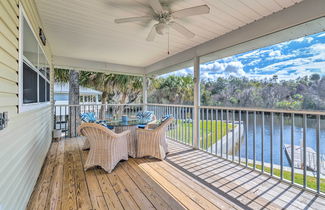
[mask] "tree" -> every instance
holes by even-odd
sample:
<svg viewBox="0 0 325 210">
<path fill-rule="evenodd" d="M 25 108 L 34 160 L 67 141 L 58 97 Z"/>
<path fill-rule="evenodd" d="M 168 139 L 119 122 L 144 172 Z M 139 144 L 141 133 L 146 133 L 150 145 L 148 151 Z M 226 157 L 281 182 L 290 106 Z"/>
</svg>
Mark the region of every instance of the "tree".
<svg viewBox="0 0 325 210">
<path fill-rule="evenodd" d="M 169 76 L 165 78 L 160 77 L 160 78 L 153 79 L 152 83 L 149 89 L 149 96 L 148 101 L 150 102 L 161 103 L 184 104 L 193 104 L 193 99 L 194 95 L 193 91 L 194 85 L 192 76 Z"/>
<path fill-rule="evenodd" d="M 116 104 L 126 104 L 134 102 L 138 99 L 141 94 L 142 90 L 142 77 L 126 75 L 108 74 L 97 72 L 81 71 L 79 79 L 79 85 L 86 87 L 95 89 L 102 92 L 101 100 L 103 105 L 100 110 L 99 117 L 103 119 L 105 118 L 105 112 L 106 106 L 103 106 L 109 102 Z M 69 70 L 55 69 L 55 82 L 69 82 Z M 122 113 L 123 109 L 119 109 L 119 113 Z"/>
<path fill-rule="evenodd" d="M 70 70 L 69 75 L 69 105 L 79 105 L 79 72 L 72 70 Z M 70 106 L 69 109 L 69 127 L 70 137 L 76 136 L 77 135 L 76 131 L 78 130 L 76 129 L 80 124 L 80 107 L 78 106 Z"/>
<path fill-rule="evenodd" d="M 310 76 L 310 80 L 315 81 L 315 82 L 319 81 L 321 77 L 320 76 L 319 74 L 313 74 Z"/>
</svg>

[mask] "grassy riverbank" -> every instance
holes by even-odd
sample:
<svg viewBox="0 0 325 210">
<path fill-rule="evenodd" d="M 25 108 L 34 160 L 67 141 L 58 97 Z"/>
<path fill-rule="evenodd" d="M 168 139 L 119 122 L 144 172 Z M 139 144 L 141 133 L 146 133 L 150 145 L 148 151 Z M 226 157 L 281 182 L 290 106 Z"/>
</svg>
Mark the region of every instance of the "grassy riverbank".
<svg viewBox="0 0 325 210">
<path fill-rule="evenodd" d="M 226 131 L 227 123 L 223 122 L 221 124 L 221 121 L 201 120 L 200 123 L 200 134 L 203 131 L 204 136 L 200 135 L 201 136 L 200 141 L 200 145 L 203 145 L 204 150 L 205 149 L 213 144 L 222 137 L 226 135 Z M 166 133 L 172 138 L 178 139 L 179 140 L 185 143 L 191 143 L 192 139 L 192 134 L 193 136 L 192 129 L 193 125 L 191 121 L 189 121 L 177 120 L 177 128 L 173 128 Z M 232 123 L 228 124 L 228 132 L 232 130 Z M 218 131 L 218 135 L 216 135 L 216 128 Z"/>
<path fill-rule="evenodd" d="M 317 181 L 316 177 L 312 176 L 307 176 L 307 187 L 308 187 L 315 190 L 317 189 Z M 303 185 L 303 174 L 295 173 L 294 180 L 294 182 L 298 184 Z M 290 181 L 291 181 L 291 171 L 288 171 L 284 170 L 283 173 L 283 179 Z M 325 179 L 320 179 L 320 190 L 321 192 L 325 192 Z M 280 169 L 274 168 L 273 167 L 273 172 L 274 176 L 276 176 L 280 177 Z M 270 167 L 264 167 L 264 171 L 267 173 L 270 173 Z M 262 166 L 260 165 L 256 165 L 256 168 L 260 170 L 262 169 Z M 253 167 L 253 164 L 249 163 L 248 165 L 252 167 Z"/>
</svg>

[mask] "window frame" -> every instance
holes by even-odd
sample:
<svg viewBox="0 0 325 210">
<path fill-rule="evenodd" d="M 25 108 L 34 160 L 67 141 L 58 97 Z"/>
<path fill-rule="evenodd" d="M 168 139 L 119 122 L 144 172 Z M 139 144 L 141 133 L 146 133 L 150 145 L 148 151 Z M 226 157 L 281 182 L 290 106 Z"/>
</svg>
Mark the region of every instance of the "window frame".
<svg viewBox="0 0 325 210">
<path fill-rule="evenodd" d="M 19 92 L 18 96 L 19 100 L 18 113 L 39 109 L 50 105 L 51 104 L 49 96 L 49 101 L 41 102 L 39 102 L 39 76 L 41 76 L 45 81 L 45 101 L 47 97 L 46 95 L 47 91 L 50 91 L 51 87 L 50 77 L 49 80 L 46 76 L 46 72 L 44 76 L 38 68 L 37 68 L 25 57 L 23 53 L 24 51 L 24 45 L 23 40 L 24 32 L 23 28 L 24 20 L 26 20 L 26 22 L 31 30 L 38 44 L 38 63 L 39 61 L 39 53 L 42 52 L 46 60 L 49 65 L 49 72 L 50 70 L 50 63 L 48 58 L 44 51 L 43 46 L 39 40 L 31 25 L 31 23 L 26 14 L 24 9 L 22 5 L 20 3 L 19 12 L 20 17 L 19 22 L 19 44 L 18 67 L 18 78 L 19 76 L 18 84 Z M 23 67 L 24 63 L 30 67 L 31 69 L 37 73 L 37 101 L 36 103 L 32 103 L 24 104 L 23 99 Z M 47 90 L 47 82 L 49 85 L 49 90 Z"/>
</svg>

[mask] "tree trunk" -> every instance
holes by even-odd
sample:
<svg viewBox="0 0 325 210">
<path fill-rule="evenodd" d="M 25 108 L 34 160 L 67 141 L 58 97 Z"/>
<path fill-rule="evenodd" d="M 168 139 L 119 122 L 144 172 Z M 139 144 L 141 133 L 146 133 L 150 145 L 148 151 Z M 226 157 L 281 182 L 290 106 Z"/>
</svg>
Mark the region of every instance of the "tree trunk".
<svg viewBox="0 0 325 210">
<path fill-rule="evenodd" d="M 69 105 L 79 105 L 79 72 L 72 70 L 70 70 L 69 79 Z M 70 137 L 75 137 L 77 134 L 77 128 L 80 124 L 80 107 L 78 106 L 70 106 L 69 111 L 69 133 Z"/>
<path fill-rule="evenodd" d="M 126 103 L 127 95 L 128 94 L 122 93 L 122 97 L 120 101 L 119 100 L 120 104 L 125 104 Z M 122 105 L 118 107 L 118 117 L 121 117 L 123 113 L 124 109 L 124 106 L 126 105 Z"/>
<path fill-rule="evenodd" d="M 100 111 L 100 119 L 104 119 L 103 120 L 105 119 L 105 114 L 106 106 L 108 98 L 108 94 L 107 91 L 103 91 L 102 94 L 102 105 Z"/>
</svg>

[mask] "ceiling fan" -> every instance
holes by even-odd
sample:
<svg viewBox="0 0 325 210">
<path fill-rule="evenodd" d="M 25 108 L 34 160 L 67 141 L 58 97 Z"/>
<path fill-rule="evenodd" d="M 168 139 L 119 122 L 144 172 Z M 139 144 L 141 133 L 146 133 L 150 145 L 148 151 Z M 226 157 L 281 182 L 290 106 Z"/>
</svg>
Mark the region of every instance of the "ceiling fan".
<svg viewBox="0 0 325 210">
<path fill-rule="evenodd" d="M 148 41 L 152 41 L 156 38 L 156 34 L 163 35 L 166 30 L 170 27 L 187 38 L 194 38 L 195 34 L 179 23 L 175 22 L 175 20 L 185 17 L 204 14 L 208 14 L 210 12 L 210 8 L 206 5 L 202 5 L 188 8 L 176 11 L 171 11 L 167 4 L 161 4 L 159 0 L 149 0 L 149 3 L 154 12 L 153 15 L 134 17 L 115 19 L 115 23 L 119 24 L 122 23 L 132 22 L 145 21 L 154 20 L 158 22 L 153 26 L 146 39 Z"/>
</svg>

